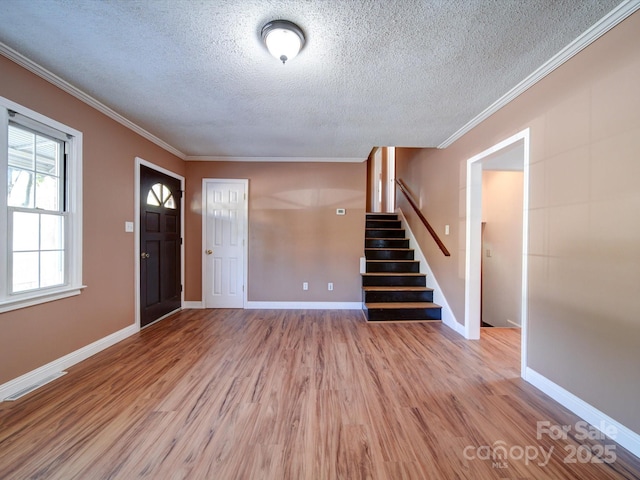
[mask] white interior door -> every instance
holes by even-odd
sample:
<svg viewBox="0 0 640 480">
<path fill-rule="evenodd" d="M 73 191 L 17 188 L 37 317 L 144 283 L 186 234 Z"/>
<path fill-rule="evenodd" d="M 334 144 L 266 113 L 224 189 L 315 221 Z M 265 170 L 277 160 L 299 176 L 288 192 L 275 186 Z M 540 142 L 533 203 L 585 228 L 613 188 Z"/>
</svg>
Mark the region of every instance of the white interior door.
<svg viewBox="0 0 640 480">
<path fill-rule="evenodd" d="M 203 189 L 205 193 L 205 210 L 203 234 L 204 258 L 203 265 L 205 308 L 244 308 L 246 226 L 247 214 L 247 180 L 204 180 Z"/>
</svg>

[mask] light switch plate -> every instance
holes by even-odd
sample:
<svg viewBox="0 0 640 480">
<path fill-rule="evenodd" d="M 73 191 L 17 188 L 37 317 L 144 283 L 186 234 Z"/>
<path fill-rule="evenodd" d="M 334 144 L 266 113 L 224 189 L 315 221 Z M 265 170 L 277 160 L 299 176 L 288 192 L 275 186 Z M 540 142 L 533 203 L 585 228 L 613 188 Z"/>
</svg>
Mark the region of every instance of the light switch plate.
<svg viewBox="0 0 640 480">
<path fill-rule="evenodd" d="M 126 221 L 125 224 L 125 232 L 130 233 L 134 232 L 134 223 L 129 221 Z"/>
<path fill-rule="evenodd" d="M 342 208 L 338 208 L 337 210 L 336 208 L 336 215 L 346 215 L 346 209 Z"/>
</svg>

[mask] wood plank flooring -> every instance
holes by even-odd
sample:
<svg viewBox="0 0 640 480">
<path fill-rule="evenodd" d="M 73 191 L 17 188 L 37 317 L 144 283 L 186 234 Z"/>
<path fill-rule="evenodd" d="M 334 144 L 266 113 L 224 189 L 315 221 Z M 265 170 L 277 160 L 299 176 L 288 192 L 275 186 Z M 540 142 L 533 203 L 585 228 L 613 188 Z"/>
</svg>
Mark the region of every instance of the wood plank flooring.
<svg viewBox="0 0 640 480">
<path fill-rule="evenodd" d="M 65 376 L 15 402 L 0 402 L 0 479 L 279 479 L 575 479 L 640 479 L 640 461 L 610 440 L 578 441 L 573 434 L 558 440 L 537 433 L 537 421 L 547 421 L 550 426 L 575 425 L 579 419 L 519 378 L 519 330 L 510 329 L 483 329 L 482 340 L 469 343 L 440 323 L 367 324 L 360 311 L 185 310 L 71 368 Z M 583 463 L 587 447 L 604 454 L 609 463 Z"/>
</svg>

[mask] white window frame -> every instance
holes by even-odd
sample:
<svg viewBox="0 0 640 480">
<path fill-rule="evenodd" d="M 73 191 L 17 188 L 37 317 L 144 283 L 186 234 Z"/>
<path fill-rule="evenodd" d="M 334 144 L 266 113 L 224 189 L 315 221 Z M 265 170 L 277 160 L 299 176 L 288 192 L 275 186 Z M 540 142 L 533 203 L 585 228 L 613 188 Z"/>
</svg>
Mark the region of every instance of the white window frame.
<svg viewBox="0 0 640 480">
<path fill-rule="evenodd" d="M 82 283 L 82 138 L 82 132 L 56 121 L 5 98 L 0 96 L 0 273 L 3 277 L 0 282 L 0 313 L 48 302 L 80 294 L 85 287 Z M 9 232 L 7 183 L 8 163 L 8 126 L 11 110 L 22 117 L 19 123 L 27 125 L 29 120 L 33 121 L 32 128 L 47 135 L 47 128 L 66 134 L 67 156 L 65 179 L 66 204 L 65 213 L 66 222 L 64 248 L 67 265 L 65 283 L 60 286 L 42 288 L 14 294 L 10 293 L 11 272 L 9 270 L 9 236 L 13 232 Z"/>
</svg>

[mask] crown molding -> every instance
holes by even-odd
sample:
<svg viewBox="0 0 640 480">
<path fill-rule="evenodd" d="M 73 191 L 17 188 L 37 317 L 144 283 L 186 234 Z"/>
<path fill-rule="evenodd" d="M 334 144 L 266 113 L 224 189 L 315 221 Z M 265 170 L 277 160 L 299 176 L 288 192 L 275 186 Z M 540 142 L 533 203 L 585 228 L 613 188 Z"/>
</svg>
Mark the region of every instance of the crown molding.
<svg viewBox="0 0 640 480">
<path fill-rule="evenodd" d="M 457 131 L 436 148 L 445 149 L 471 130 L 552 72 L 599 38 L 635 12 L 640 8 L 640 0 L 625 0 L 608 14 L 563 49 L 504 95 Z"/>
<path fill-rule="evenodd" d="M 18 52 L 14 50 L 0 41 L 0 54 L 59 88 L 69 94 L 73 96 L 131 130 L 167 151 L 183 160 L 185 159 L 185 154 L 149 132 L 126 118 L 94 98 Z"/>
<path fill-rule="evenodd" d="M 38 76 L 90 106 L 167 151 L 185 161 L 219 161 L 242 162 L 315 162 L 338 163 L 362 163 L 367 158 L 359 158 L 341 157 L 337 158 L 325 157 L 246 157 L 224 156 L 193 156 L 187 155 L 149 132 L 126 118 L 88 94 L 79 89 L 0 41 L 0 54 Z"/>
<path fill-rule="evenodd" d="M 345 157 L 267 157 L 249 157 L 227 156 L 192 156 L 186 155 L 183 160 L 190 161 L 229 162 L 269 162 L 273 163 L 278 162 L 319 163 L 363 163 L 367 158 Z"/>
<path fill-rule="evenodd" d="M 149 132 L 126 118 L 88 94 L 79 89 L 0 41 L 0 54 L 38 76 L 90 106 L 167 151 L 185 161 L 218 161 L 241 162 L 311 162 L 334 163 L 361 163 L 367 158 L 340 157 L 336 158 L 328 157 L 247 157 L 225 156 L 199 156 L 187 155 Z"/>
<path fill-rule="evenodd" d="M 189 156 L 142 128 L 91 96 L 1 42 L 0 43 L 0 54 L 80 100 L 172 154 L 184 160 L 191 161 L 280 162 L 311 162 L 358 163 L 366 160 L 360 158 L 300 157 L 229 157 L 207 156 Z M 552 72 L 628 17 L 640 9 L 640 2 L 636 0 L 626 0 L 539 68 L 444 141 L 437 148 L 446 148 Z"/>
</svg>

